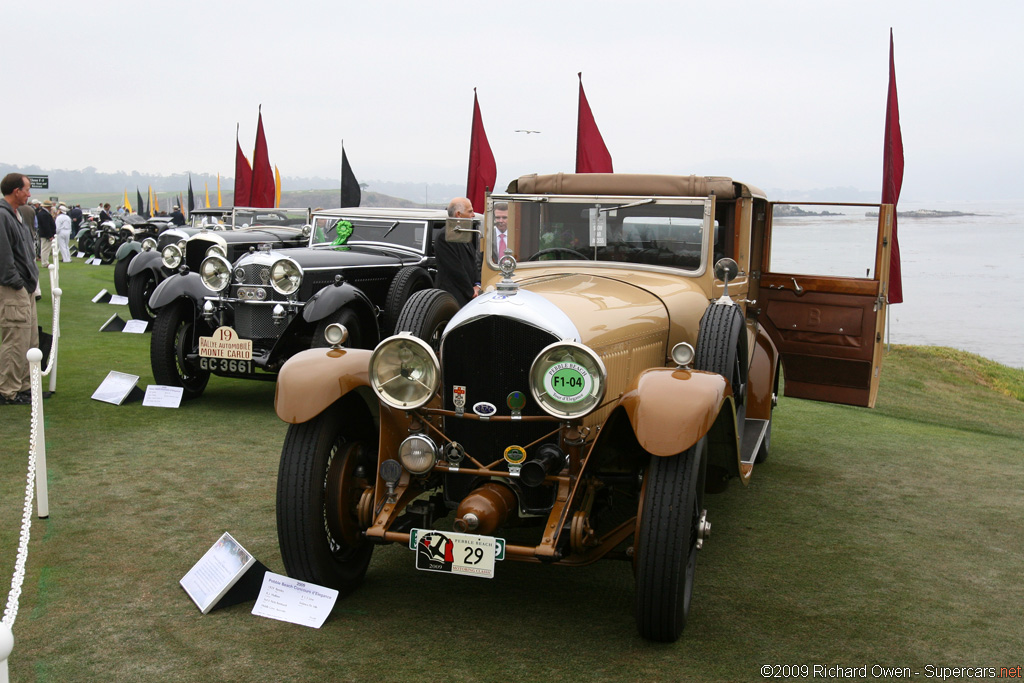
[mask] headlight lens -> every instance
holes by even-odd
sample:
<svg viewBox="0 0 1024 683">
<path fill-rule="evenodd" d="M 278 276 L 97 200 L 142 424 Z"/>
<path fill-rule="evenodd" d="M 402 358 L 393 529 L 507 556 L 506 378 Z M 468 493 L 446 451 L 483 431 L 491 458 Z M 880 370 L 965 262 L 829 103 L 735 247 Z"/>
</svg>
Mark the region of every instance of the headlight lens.
<svg viewBox="0 0 1024 683">
<path fill-rule="evenodd" d="M 162 252 L 162 264 L 169 269 L 175 269 L 181 264 L 182 258 L 182 250 L 176 245 L 167 245 Z"/>
<path fill-rule="evenodd" d="M 271 284 L 275 290 L 284 295 L 289 295 L 298 290 L 302 280 L 302 270 L 295 262 L 289 259 L 280 259 L 271 266 L 270 273 L 270 278 Z"/>
<path fill-rule="evenodd" d="M 392 407 L 409 410 L 424 406 L 436 393 L 440 380 L 440 370 L 438 361 L 432 349 L 424 342 L 408 333 L 403 333 L 384 340 L 376 348 L 370 358 L 369 373 L 372 388 L 380 400 Z"/>
<path fill-rule="evenodd" d="M 223 247 L 216 244 L 209 247 L 206 251 L 205 256 L 208 257 L 215 255 L 218 255 L 226 258 L 226 253 Z"/>
<path fill-rule="evenodd" d="M 555 417 L 571 419 L 581 417 L 589 413 L 601 403 L 606 386 L 606 371 L 602 361 L 592 350 L 580 344 L 562 341 L 554 343 L 541 351 L 535 359 L 530 369 L 530 387 L 532 395 L 545 412 Z"/>
<path fill-rule="evenodd" d="M 221 292 L 229 286 L 231 279 L 231 266 L 224 257 L 214 254 L 204 259 L 200 266 L 200 275 L 204 285 L 209 289 L 215 292 Z"/>
<path fill-rule="evenodd" d="M 151 251 L 156 249 L 158 245 L 156 239 L 149 237 L 143 240 L 141 244 L 142 251 Z"/>
<path fill-rule="evenodd" d="M 415 475 L 423 474 L 430 471 L 437 461 L 437 448 L 433 441 L 424 435 L 417 434 L 408 437 L 401 444 L 399 448 L 399 458 L 406 470 Z"/>
</svg>

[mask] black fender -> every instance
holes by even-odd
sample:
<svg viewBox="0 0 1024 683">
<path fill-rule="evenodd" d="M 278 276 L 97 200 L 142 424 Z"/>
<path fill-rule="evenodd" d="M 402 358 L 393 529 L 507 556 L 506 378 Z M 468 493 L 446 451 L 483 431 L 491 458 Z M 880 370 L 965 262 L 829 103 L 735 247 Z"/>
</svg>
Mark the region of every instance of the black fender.
<svg viewBox="0 0 1024 683">
<path fill-rule="evenodd" d="M 75 239 L 81 239 L 81 237 L 85 234 L 89 233 L 90 229 L 87 227 L 83 228 L 80 228 L 76 234 L 75 235 Z"/>
<path fill-rule="evenodd" d="M 206 297 L 213 294 L 203 283 L 199 274 L 190 272 L 184 275 L 178 274 L 169 277 L 159 284 L 152 294 L 149 304 L 152 309 L 157 309 L 170 303 L 179 298 L 184 297 L 191 299 L 198 310 L 202 311 L 202 303 Z"/>
<path fill-rule="evenodd" d="M 345 306 L 353 308 L 359 317 L 364 329 L 375 334 L 376 338 L 380 339 L 380 331 L 377 319 L 377 309 L 365 293 L 361 290 L 347 283 L 343 283 L 337 285 L 333 284 L 325 287 L 316 293 L 306 304 L 303 309 L 302 316 L 308 323 L 315 323 L 335 313 Z"/>
<path fill-rule="evenodd" d="M 121 244 L 118 248 L 116 254 L 116 260 L 122 260 L 127 257 L 131 252 L 141 253 L 142 249 L 140 243 L 133 241 L 128 241 Z"/>
<path fill-rule="evenodd" d="M 162 266 L 162 262 L 160 253 L 155 251 L 143 251 L 130 262 L 128 269 L 128 276 L 129 278 L 142 272 L 147 269 L 153 271 L 157 281 L 163 280 Z"/>
</svg>

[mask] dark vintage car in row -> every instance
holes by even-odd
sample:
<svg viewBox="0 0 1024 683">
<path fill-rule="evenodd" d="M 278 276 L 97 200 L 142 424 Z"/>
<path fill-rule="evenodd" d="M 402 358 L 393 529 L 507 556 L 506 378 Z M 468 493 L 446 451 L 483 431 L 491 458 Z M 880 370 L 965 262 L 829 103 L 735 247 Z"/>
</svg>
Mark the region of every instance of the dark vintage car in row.
<svg viewBox="0 0 1024 683">
<path fill-rule="evenodd" d="M 892 206 L 879 205 L 879 218 L 866 221 L 862 205 L 843 215 L 832 205 L 823 220 L 845 220 L 837 234 L 857 245 L 817 243 L 814 230 L 773 220 L 773 205 L 759 189 L 725 177 L 610 174 L 523 176 L 485 202 L 483 293 L 446 321 L 445 292 L 426 290 L 411 296 L 392 334 L 370 350 L 340 347 L 311 349 L 292 356 L 279 373 L 275 403 L 278 416 L 290 425 L 283 445 L 277 485 L 278 539 L 287 573 L 298 579 L 350 593 L 363 580 L 376 544 L 404 544 L 417 570 L 499 578 L 501 560 L 580 566 L 608 558 L 631 564 L 635 579 L 634 621 L 644 639 L 673 642 L 681 635 L 690 607 L 698 552 L 712 530 L 704 494 L 723 491 L 730 479 L 749 483 L 756 465 L 768 457 L 782 369 L 788 396 L 868 406 L 874 403 L 880 371 Z M 836 272 L 828 266 L 828 250 L 865 259 Z M 346 331 L 335 325 L 324 331 L 331 340 L 343 339 Z M 499 256 L 492 247 L 504 240 L 507 250 Z"/>
<path fill-rule="evenodd" d="M 190 225 L 168 228 L 152 241 L 143 241 L 139 246 L 139 253 L 131 259 L 127 269 L 129 311 L 134 319 L 145 320 L 151 324 L 155 321 L 155 313 L 148 303 L 158 284 L 175 273 L 183 264 L 195 269 L 209 251 L 237 256 L 252 247 L 271 246 L 275 248 L 289 248 L 303 246 L 308 242 L 308 234 L 303 228 L 309 223 L 310 213 L 308 209 L 300 208 L 267 209 L 219 207 L 193 210 L 190 217 Z M 198 237 L 190 249 L 187 245 L 193 236 Z M 186 252 L 192 255 L 185 259 Z"/>
<path fill-rule="evenodd" d="M 421 209 L 349 208 L 316 212 L 308 232 L 308 247 L 283 249 L 278 245 L 254 245 L 244 252 L 215 250 L 213 239 L 222 233 L 195 234 L 184 245 L 184 270 L 160 283 L 148 302 L 156 314 L 151 341 L 151 361 L 155 379 L 161 384 L 183 387 L 186 399 L 202 395 L 211 374 L 273 380 L 282 364 L 298 351 L 324 344 L 324 330 L 332 323 L 341 323 L 347 331 L 346 345 L 370 349 L 389 332 L 410 294 L 432 287 L 437 269 L 432 246 L 433 232 L 444 227 L 447 215 L 445 211 Z"/>
</svg>

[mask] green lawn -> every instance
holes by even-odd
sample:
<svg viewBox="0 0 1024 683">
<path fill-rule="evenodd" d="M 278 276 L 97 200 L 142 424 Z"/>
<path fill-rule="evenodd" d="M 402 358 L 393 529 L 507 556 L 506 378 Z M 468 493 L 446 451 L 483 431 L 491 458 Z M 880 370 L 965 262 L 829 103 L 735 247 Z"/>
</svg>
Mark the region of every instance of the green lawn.
<svg viewBox="0 0 1024 683">
<path fill-rule="evenodd" d="M 897 347 L 886 357 L 877 409 L 867 410 L 782 398 L 776 411 L 771 459 L 757 469 L 748 488 L 737 484 L 707 500 L 713 533 L 700 557 L 691 619 L 682 639 L 673 645 L 648 644 L 637 637 L 632 615 L 633 581 L 630 566 L 619 561 L 572 569 L 501 562 L 492 581 L 416 572 L 411 551 L 393 546 L 377 548 L 364 587 L 340 602 L 321 630 L 255 617 L 250 602 L 201 615 L 177 583 L 221 533 L 227 530 L 272 571 L 283 572 L 275 534 L 274 500 L 279 451 L 287 427 L 273 415 L 273 384 L 213 378 L 204 397 L 173 410 L 103 404 L 89 398 L 110 369 L 139 375 L 141 388 L 150 383 L 149 336 L 97 332 L 112 312 L 128 318 L 127 308 L 89 302 L 101 288 L 112 289 L 112 268 L 76 263 L 63 267 L 62 328 L 57 394 L 45 403 L 50 517 L 35 519 L 10 668 L 13 681 L 421 681 L 596 681 L 759 680 L 762 664 L 909 667 L 925 678 L 925 666 L 1018 666 L 1024 649 L 1024 455 L 1024 373 L 950 350 Z M 0 582 L 6 588 L 16 557 L 29 437 L 28 408 L 2 406 L 0 414 Z M 41 320 L 49 327 L 49 306 L 42 305 Z"/>
</svg>

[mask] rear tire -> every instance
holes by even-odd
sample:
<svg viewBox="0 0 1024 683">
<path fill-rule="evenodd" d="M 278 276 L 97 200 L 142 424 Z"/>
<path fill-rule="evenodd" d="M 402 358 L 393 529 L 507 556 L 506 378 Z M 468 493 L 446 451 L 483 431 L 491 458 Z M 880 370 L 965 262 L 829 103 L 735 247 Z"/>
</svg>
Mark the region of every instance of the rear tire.
<svg viewBox="0 0 1024 683">
<path fill-rule="evenodd" d="M 395 333 L 409 332 L 428 343 L 437 355 L 439 353 L 441 337 L 445 327 L 460 308 L 454 297 L 446 291 L 438 289 L 428 289 L 417 292 L 410 297 L 403 308 L 395 326 Z"/>
<path fill-rule="evenodd" d="M 133 319 L 148 321 L 151 328 L 157 314 L 149 306 L 149 300 L 157 285 L 155 276 L 147 269 L 130 278 L 128 282 L 128 290 L 129 310 Z"/>
<path fill-rule="evenodd" d="M 405 304 L 414 293 L 433 287 L 429 273 L 424 269 L 418 266 L 408 266 L 401 269 L 392 281 L 387 294 L 384 311 L 385 336 L 389 336 L 394 332 L 397 321 Z"/>
<path fill-rule="evenodd" d="M 127 273 L 130 262 L 139 253 L 133 251 L 125 258 L 118 260 L 115 266 L 114 275 L 114 283 L 116 293 L 121 296 L 127 296 L 129 287 Z"/>
</svg>

